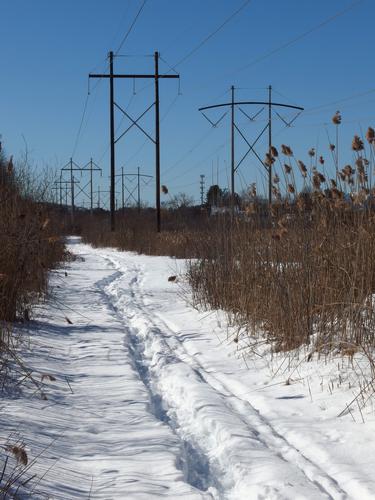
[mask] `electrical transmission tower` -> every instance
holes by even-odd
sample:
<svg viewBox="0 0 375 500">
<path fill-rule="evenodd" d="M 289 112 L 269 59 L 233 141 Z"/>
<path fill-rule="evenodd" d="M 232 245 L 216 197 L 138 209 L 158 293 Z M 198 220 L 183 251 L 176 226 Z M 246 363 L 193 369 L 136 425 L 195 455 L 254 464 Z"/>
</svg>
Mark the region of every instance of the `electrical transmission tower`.
<svg viewBox="0 0 375 500">
<path fill-rule="evenodd" d="M 268 195 L 270 206 L 272 202 L 272 161 L 267 164 L 263 161 L 255 150 L 255 146 L 260 138 L 268 131 L 268 154 L 272 157 L 272 118 L 273 108 L 279 107 L 293 109 L 298 111 L 295 117 L 288 123 L 276 110 L 276 114 L 289 128 L 299 115 L 305 109 L 301 107 L 272 101 L 272 87 L 268 86 L 268 101 L 235 101 L 235 87 L 231 85 L 231 102 L 219 104 L 198 108 L 214 128 L 216 127 L 226 114 L 225 112 L 215 124 L 203 111 L 215 108 L 229 108 L 231 112 L 231 132 L 230 136 L 231 140 L 231 196 L 232 212 L 234 209 L 235 187 L 235 174 L 239 167 L 251 151 L 254 154 L 268 173 Z M 254 141 L 250 143 L 238 126 L 235 120 L 235 113 L 237 106 L 241 113 L 245 115 L 250 121 L 254 121 L 257 116 L 265 109 L 268 108 L 268 116 L 267 123 L 263 129 Z M 235 132 L 238 133 L 248 146 L 248 150 L 236 164 L 235 155 Z M 257 105 L 264 107 L 252 117 L 239 106 L 249 106 Z"/>
<path fill-rule="evenodd" d="M 201 203 L 202 207 L 204 205 L 204 201 L 205 183 L 205 176 L 206 175 L 202 174 L 200 176 L 200 189 Z"/>
<path fill-rule="evenodd" d="M 108 201 L 110 201 L 111 190 L 102 190 L 100 185 L 99 184 L 96 195 L 97 197 L 97 207 L 98 209 L 102 208 L 104 211 L 108 205 Z M 119 192 L 115 191 L 115 200 L 116 210 L 117 208 L 117 200 L 116 196 Z"/>
<path fill-rule="evenodd" d="M 79 184 L 79 180 L 75 179 L 74 174 L 75 171 L 82 171 L 82 168 L 74 162 L 71 157 L 69 162 L 65 166 L 61 168 L 61 173 L 60 180 L 63 181 L 63 174 L 68 171 L 70 172 L 70 181 L 67 182 L 70 183 L 71 203 L 71 221 L 74 225 L 75 209 L 75 184 Z"/>
<path fill-rule="evenodd" d="M 91 158 L 89 162 L 83 167 L 81 167 L 71 159 L 61 170 L 61 174 L 60 185 L 65 183 L 70 184 L 71 200 L 71 205 L 72 223 L 74 222 L 75 204 L 76 197 L 81 194 L 89 200 L 90 204 L 90 209 L 91 215 L 93 210 L 93 201 L 94 197 L 93 186 L 93 173 L 99 171 L 102 173 L 101 169 Z M 89 173 L 89 180 L 82 186 L 79 185 L 80 181 L 76 180 L 73 172 L 80 172 L 82 178 L 82 174 Z M 70 172 L 70 181 L 61 180 L 64 172 Z M 75 185 L 77 185 L 77 191 L 76 193 Z M 85 190 L 89 188 L 89 193 Z M 61 197 L 61 190 L 60 195 Z"/>
<path fill-rule="evenodd" d="M 159 78 L 179 78 L 178 74 L 171 75 L 165 74 L 159 74 L 159 52 L 154 52 L 154 63 L 155 67 L 154 74 L 115 74 L 113 61 L 114 59 L 114 54 L 111 50 L 109 54 L 109 74 L 89 74 L 89 78 L 108 78 L 110 82 L 110 150 L 111 166 L 110 173 L 111 177 L 110 196 L 110 209 L 111 217 L 110 224 L 112 232 L 115 228 L 115 179 L 116 175 L 115 158 L 115 145 L 133 126 L 137 127 L 155 146 L 156 193 L 157 230 L 159 233 L 161 228 L 160 213 L 160 114 L 159 109 L 160 105 L 159 90 Z M 114 93 L 114 82 L 116 78 L 134 79 L 154 79 L 155 91 L 155 101 L 139 116 L 135 119 L 130 116 L 124 109 L 115 102 Z M 139 120 L 153 107 L 155 107 L 155 139 L 138 124 Z M 122 112 L 124 116 L 130 120 L 131 124 L 119 137 L 115 138 L 115 108 Z"/>
<path fill-rule="evenodd" d="M 89 196 L 90 204 L 90 212 L 92 215 L 93 211 L 93 173 L 97 171 L 100 172 L 100 176 L 102 176 L 102 170 L 97 164 L 93 162 L 92 157 L 89 162 L 82 168 L 81 173 L 85 172 L 89 172 L 90 173 L 89 180 L 82 188 L 79 186 L 79 190 L 83 195 L 88 196 L 85 190 L 88 187 L 90 187 L 90 192 Z"/>
<path fill-rule="evenodd" d="M 153 176 L 140 173 L 140 167 L 137 167 L 137 173 L 124 173 L 124 167 L 121 167 L 121 174 L 116 174 L 116 177 L 121 177 L 121 193 L 122 209 L 124 209 L 126 204 L 132 200 L 137 204 L 138 212 L 140 212 L 141 204 L 141 180 L 146 186 L 153 178 Z M 129 183 L 133 184 L 136 179 L 136 184 L 131 187 L 128 187 Z M 137 199 L 135 196 L 135 192 L 137 192 Z"/>
</svg>

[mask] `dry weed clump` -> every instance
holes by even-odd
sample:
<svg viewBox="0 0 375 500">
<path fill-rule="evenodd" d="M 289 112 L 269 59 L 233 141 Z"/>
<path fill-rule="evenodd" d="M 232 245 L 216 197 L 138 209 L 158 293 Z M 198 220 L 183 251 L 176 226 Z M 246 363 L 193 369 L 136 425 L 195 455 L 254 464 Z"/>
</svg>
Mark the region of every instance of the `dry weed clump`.
<svg viewBox="0 0 375 500">
<path fill-rule="evenodd" d="M 112 246 L 121 250 L 133 251 L 150 255 L 167 255 L 179 258 L 189 258 L 196 257 L 196 240 L 201 233 L 205 238 L 208 233 L 209 222 L 207 214 L 194 209 L 188 209 L 182 212 L 178 210 L 168 211 L 164 209 L 162 214 L 163 228 L 161 233 L 156 233 L 156 218 L 154 210 L 142 210 L 140 215 L 136 209 L 130 208 L 116 214 L 116 232 L 109 231 L 108 214 L 97 214 L 91 217 L 87 214 L 81 214 L 78 221 L 80 233 L 84 241 L 98 247 Z"/>
<path fill-rule="evenodd" d="M 58 222 L 52 206 L 43 198 L 44 189 L 40 190 L 31 187 L 32 182 L 30 178 L 19 174 L 13 164 L 13 159 L 7 160 L 1 155 L 0 160 L 0 203 L 1 207 L 0 226 L 0 320 L 3 324 L 20 319 L 29 319 L 29 306 L 46 290 L 48 271 L 64 258 L 64 243 L 58 235 Z M 1 330 L 1 342 L 7 342 L 6 338 L 8 330 L 5 326 Z"/>
<path fill-rule="evenodd" d="M 375 315 L 373 295 L 375 291 L 375 210 L 374 191 L 368 181 L 369 171 L 375 167 L 364 155 L 364 142 L 356 135 L 351 146 L 358 155 L 355 168 L 349 165 L 344 167 L 338 180 L 333 179 L 328 182 L 325 175 L 312 164 L 309 173 L 305 164 L 297 159 L 293 167 L 293 151 L 289 146 L 281 145 L 281 152 L 290 162 L 279 165 L 285 176 L 285 195 L 276 200 L 267 216 L 254 209 L 245 211 L 245 216 L 231 222 L 223 220 L 210 230 L 216 232 L 214 251 L 203 238 L 199 243 L 199 254 L 208 256 L 190 264 L 188 274 L 196 302 L 204 306 L 227 310 L 237 323 L 254 335 L 264 334 L 277 351 L 288 351 L 307 344 L 316 352 L 345 352 L 347 345 L 374 348 Z M 293 170 L 302 174 L 303 191 L 299 193 Z M 367 133 L 368 141 L 373 148 L 373 135 L 371 131 Z M 316 153 L 310 149 L 309 156 L 314 157 Z M 274 186 L 274 193 L 281 188 Z M 306 184 L 307 176 L 311 183 Z"/>
</svg>

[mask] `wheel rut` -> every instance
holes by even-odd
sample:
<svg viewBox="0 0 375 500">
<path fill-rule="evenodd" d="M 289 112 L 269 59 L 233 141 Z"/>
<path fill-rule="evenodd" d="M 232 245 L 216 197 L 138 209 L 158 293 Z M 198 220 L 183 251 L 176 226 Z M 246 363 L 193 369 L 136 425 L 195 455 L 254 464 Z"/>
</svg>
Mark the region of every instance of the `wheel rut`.
<svg viewBox="0 0 375 500">
<path fill-rule="evenodd" d="M 168 426 L 179 443 L 180 454 L 177 458 L 176 463 L 177 468 L 182 471 L 186 482 L 198 490 L 202 492 L 202 499 L 208 500 L 222 498 L 216 493 L 217 487 L 215 479 L 211 473 L 208 459 L 200 449 L 192 443 L 186 440 L 182 439 L 176 431 L 176 427 L 173 421 L 168 414 L 168 408 L 160 394 L 154 391 L 152 384 L 152 377 L 148 365 L 145 361 L 143 344 L 140 342 L 135 329 L 131 327 L 113 302 L 113 297 L 107 290 L 116 285 L 116 282 L 122 280 L 124 273 L 117 270 L 110 276 L 96 283 L 97 288 L 99 289 L 107 306 L 121 323 L 124 325 L 124 330 L 126 337 L 125 341 L 130 351 L 133 363 L 133 367 L 146 389 L 149 397 L 149 404 L 148 411 L 159 421 L 164 425 Z M 130 285 L 135 285 L 138 278 L 134 277 Z M 132 298 L 136 298 L 133 289 L 130 293 Z"/>
</svg>

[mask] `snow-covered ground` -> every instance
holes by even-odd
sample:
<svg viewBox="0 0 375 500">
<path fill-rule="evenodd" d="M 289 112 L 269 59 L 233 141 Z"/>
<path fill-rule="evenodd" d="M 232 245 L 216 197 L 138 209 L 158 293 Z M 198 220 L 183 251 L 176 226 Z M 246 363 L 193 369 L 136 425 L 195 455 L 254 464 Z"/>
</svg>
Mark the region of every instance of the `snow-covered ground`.
<svg viewBox="0 0 375 500">
<path fill-rule="evenodd" d="M 0 418 L 1 440 L 23 438 L 30 461 L 36 459 L 26 476 L 31 476 L 29 498 L 71 499 L 76 498 L 111 499 L 300 499 L 351 498 L 361 500 L 375 498 L 375 418 L 370 404 L 360 411 L 356 407 L 337 417 L 358 392 L 358 377 L 354 377 L 354 363 L 361 363 L 361 359 L 300 362 L 281 355 L 271 357 L 266 348 L 244 349 L 247 341 L 229 342 L 233 337 L 222 313 L 198 311 L 188 303 L 188 292 L 182 292 L 183 279 L 169 282 L 168 277 L 183 271 L 184 262 L 162 257 L 148 257 L 106 249 L 95 250 L 71 238 L 70 249 L 78 258 L 52 278 L 53 293 L 32 325 L 29 344 L 22 347 L 24 359 L 43 386 L 43 397 L 27 382 L 19 394 L 2 398 Z"/>
</svg>

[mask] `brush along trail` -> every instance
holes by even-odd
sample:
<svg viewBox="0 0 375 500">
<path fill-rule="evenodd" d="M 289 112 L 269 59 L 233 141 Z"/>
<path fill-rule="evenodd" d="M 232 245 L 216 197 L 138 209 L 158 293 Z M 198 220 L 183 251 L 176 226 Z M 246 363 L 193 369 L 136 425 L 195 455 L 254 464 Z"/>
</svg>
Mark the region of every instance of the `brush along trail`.
<svg viewBox="0 0 375 500">
<path fill-rule="evenodd" d="M 375 486 L 372 473 L 375 461 L 375 448 L 369 439 L 374 430 L 374 419 L 360 425 L 347 415 L 341 418 L 329 407 L 343 405 L 352 395 L 343 389 L 332 395 L 302 382 L 285 385 L 285 375 L 270 381 L 271 365 L 276 362 L 266 354 L 241 359 L 238 345 L 228 342 L 222 314 L 196 311 L 181 294 L 181 271 L 185 263 L 162 257 L 148 257 L 106 249 L 93 249 L 72 237 L 69 248 L 78 257 L 58 279 L 54 278 L 54 294 L 41 309 L 31 339 L 31 349 L 24 354 L 34 374 L 41 374 L 44 398 L 24 394 L 13 400 L 4 402 L 1 422 L 3 434 L 15 429 L 22 436 L 31 457 L 41 454 L 30 472 L 37 476 L 31 482 L 34 498 L 154 499 L 317 499 L 375 498 Z M 167 281 L 170 275 L 177 276 L 177 280 Z"/>
</svg>

